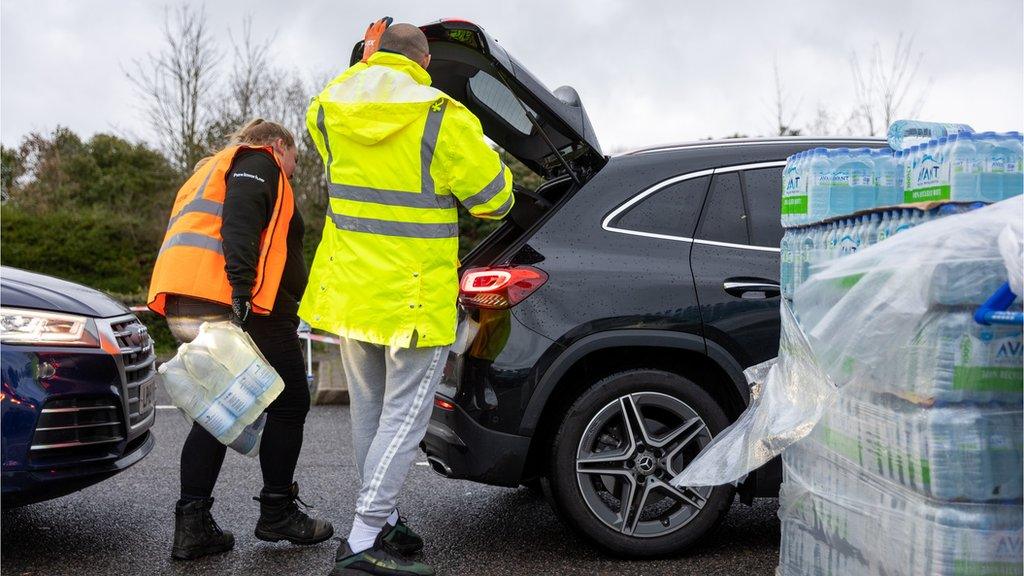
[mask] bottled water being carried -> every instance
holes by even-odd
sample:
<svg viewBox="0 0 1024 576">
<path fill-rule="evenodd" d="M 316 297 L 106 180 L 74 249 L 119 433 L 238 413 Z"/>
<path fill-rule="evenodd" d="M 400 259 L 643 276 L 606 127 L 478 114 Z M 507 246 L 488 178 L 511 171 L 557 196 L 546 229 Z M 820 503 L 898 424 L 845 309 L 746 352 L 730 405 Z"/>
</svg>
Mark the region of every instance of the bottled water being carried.
<svg viewBox="0 0 1024 576">
<path fill-rule="evenodd" d="M 887 137 L 889 145 L 893 150 L 904 150 L 912 146 L 954 134 L 973 133 L 973 129 L 969 125 L 961 124 L 926 122 L 914 120 L 897 120 L 889 126 Z"/>
<path fill-rule="evenodd" d="M 205 322 L 194 341 L 180 345 L 177 356 L 160 366 L 159 372 L 172 401 L 188 419 L 197 422 L 221 442 L 246 455 L 254 456 L 258 451 L 264 421 L 263 412 L 284 388 L 283 380 L 265 359 L 249 336 L 236 325 L 226 322 Z"/>
</svg>

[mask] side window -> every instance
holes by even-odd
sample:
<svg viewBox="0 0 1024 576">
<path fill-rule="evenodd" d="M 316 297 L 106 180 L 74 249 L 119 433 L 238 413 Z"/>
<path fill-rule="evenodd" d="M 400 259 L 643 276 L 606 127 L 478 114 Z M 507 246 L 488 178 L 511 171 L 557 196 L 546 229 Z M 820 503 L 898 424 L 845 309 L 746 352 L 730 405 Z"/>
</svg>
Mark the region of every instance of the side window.
<svg viewBox="0 0 1024 576">
<path fill-rule="evenodd" d="M 692 237 L 701 204 L 708 186 L 709 176 L 684 180 L 670 185 L 645 198 L 614 220 L 611 225 L 620 228 L 636 231 L 684 237 Z"/>
<path fill-rule="evenodd" d="M 782 166 L 744 171 L 746 201 L 748 209 L 751 244 L 756 246 L 779 247 L 783 233 L 780 220 L 780 209 L 782 182 Z"/>
<path fill-rule="evenodd" d="M 727 172 L 714 176 L 697 235 L 698 239 L 741 244 L 748 244 L 748 234 L 739 174 L 735 172 Z"/>
</svg>

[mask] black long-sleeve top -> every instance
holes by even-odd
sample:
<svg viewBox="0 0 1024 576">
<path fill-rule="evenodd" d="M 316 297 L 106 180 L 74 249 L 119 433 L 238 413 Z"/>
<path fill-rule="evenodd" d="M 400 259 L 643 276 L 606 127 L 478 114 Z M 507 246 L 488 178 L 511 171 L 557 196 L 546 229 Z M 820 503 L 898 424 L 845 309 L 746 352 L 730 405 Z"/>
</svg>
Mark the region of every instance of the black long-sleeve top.
<svg viewBox="0 0 1024 576">
<path fill-rule="evenodd" d="M 245 150 L 236 156 L 226 178 L 226 192 L 223 210 L 221 231 L 226 262 L 225 269 L 232 288 L 232 297 L 251 296 L 255 280 L 260 251 L 260 236 L 269 224 L 277 198 L 278 180 L 283 176 L 275 161 L 267 152 L 259 150 Z M 287 242 L 287 257 L 272 314 L 296 315 L 307 282 L 308 274 L 303 253 L 304 222 L 297 206 L 290 221 Z"/>
</svg>

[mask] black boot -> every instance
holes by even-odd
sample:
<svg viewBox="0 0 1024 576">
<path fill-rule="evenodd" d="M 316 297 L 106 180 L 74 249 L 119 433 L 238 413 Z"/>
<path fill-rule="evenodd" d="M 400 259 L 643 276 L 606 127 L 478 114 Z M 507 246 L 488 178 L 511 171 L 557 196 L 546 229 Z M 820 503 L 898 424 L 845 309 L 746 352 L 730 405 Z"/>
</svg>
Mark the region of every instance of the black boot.
<svg viewBox="0 0 1024 576">
<path fill-rule="evenodd" d="M 234 536 L 229 532 L 222 531 L 213 518 L 210 512 L 214 499 L 209 498 L 201 500 L 178 500 L 175 511 L 175 530 L 172 551 L 172 558 L 179 560 L 189 560 L 208 555 L 220 553 L 231 550 L 235 544 Z"/>
<path fill-rule="evenodd" d="M 327 521 L 310 517 L 299 508 L 297 503 L 301 503 L 305 508 L 310 507 L 299 499 L 297 483 L 293 483 L 285 493 L 273 493 L 263 489 L 259 497 L 253 498 L 260 503 L 260 517 L 255 529 L 255 537 L 261 540 L 274 542 L 285 540 L 297 545 L 310 545 L 320 543 L 332 537 L 334 533 L 333 526 Z"/>
</svg>

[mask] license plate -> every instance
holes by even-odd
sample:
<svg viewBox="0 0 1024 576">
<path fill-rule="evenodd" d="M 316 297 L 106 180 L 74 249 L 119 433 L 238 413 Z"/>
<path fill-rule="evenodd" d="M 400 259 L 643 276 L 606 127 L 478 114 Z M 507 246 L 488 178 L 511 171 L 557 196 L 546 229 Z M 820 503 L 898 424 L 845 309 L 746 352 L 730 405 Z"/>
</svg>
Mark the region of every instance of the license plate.
<svg viewBox="0 0 1024 576">
<path fill-rule="evenodd" d="M 153 407 L 155 399 L 155 379 L 150 380 L 142 383 L 139 390 L 139 414 L 147 414 Z"/>
</svg>

